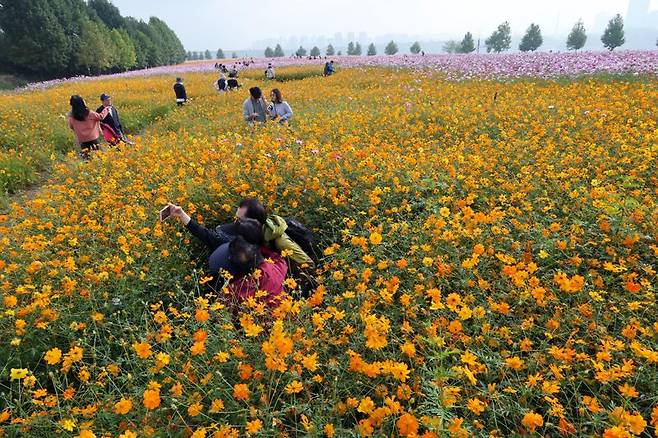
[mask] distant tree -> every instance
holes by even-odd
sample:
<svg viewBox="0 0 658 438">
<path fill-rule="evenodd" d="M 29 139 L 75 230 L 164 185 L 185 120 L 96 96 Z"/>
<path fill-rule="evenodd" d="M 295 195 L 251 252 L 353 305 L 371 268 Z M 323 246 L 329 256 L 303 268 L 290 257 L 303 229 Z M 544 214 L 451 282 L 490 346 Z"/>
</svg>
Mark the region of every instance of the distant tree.
<svg viewBox="0 0 658 438">
<path fill-rule="evenodd" d="M 413 43 L 410 48 L 410 52 L 413 54 L 419 54 L 421 51 L 421 47 L 419 42 L 417 41 Z"/>
<path fill-rule="evenodd" d="M 377 55 L 377 53 L 376 46 L 373 44 L 375 43 L 370 43 L 369 47 L 368 45 L 367 55 L 369 56 L 373 56 Z"/>
<path fill-rule="evenodd" d="M 312 56 L 317 57 L 321 55 L 320 49 L 316 46 L 315 46 L 311 49 L 310 54 Z"/>
<path fill-rule="evenodd" d="M 270 47 L 268 46 L 265 50 L 264 55 L 265 57 L 270 58 L 274 57 L 274 50 Z"/>
<path fill-rule="evenodd" d="M 349 42 L 347 49 L 347 55 L 351 55 L 350 56 L 355 54 L 355 47 L 353 42 Z"/>
<path fill-rule="evenodd" d="M 217 59 L 224 59 L 226 58 L 224 53 L 222 49 L 220 47 L 217 51 L 216 56 Z"/>
<path fill-rule="evenodd" d="M 398 51 L 398 47 L 396 43 L 392 40 L 387 44 L 387 45 L 385 48 L 385 53 L 388 55 L 393 55 L 397 53 Z"/>
<path fill-rule="evenodd" d="M 329 44 L 326 49 L 326 55 L 329 56 L 334 56 L 335 54 L 335 50 L 332 44 Z"/>
<path fill-rule="evenodd" d="M 191 51 L 187 51 L 186 54 L 186 60 L 191 60 L 192 56 L 192 52 Z"/>
<path fill-rule="evenodd" d="M 340 49 L 337 53 L 337 56 L 342 56 L 342 52 Z"/>
<path fill-rule="evenodd" d="M 1 52 L 5 62 L 9 62 L 12 67 L 20 72 L 42 74 L 50 73 L 55 75 L 66 74 L 72 54 L 72 39 L 67 35 L 63 25 L 58 18 L 55 10 L 46 0 L 36 0 L 27 2 L 9 1 L 0 1 L 0 35 L 2 42 Z"/>
<path fill-rule="evenodd" d="M 470 53 L 474 51 L 475 51 L 475 46 L 473 38 L 471 32 L 467 32 L 464 37 L 460 44 L 459 43 L 458 53 Z"/>
<path fill-rule="evenodd" d="M 450 54 L 459 53 L 460 47 L 460 42 L 459 42 L 455 40 L 449 40 L 444 43 L 443 47 L 443 51 Z"/>
<path fill-rule="evenodd" d="M 274 51 L 274 57 L 284 57 L 285 55 L 283 50 L 280 44 L 277 44 Z"/>
<path fill-rule="evenodd" d="M 119 9 L 107 0 L 88 0 L 88 6 L 105 25 L 110 29 L 123 28 L 125 25 L 125 19 L 121 15 Z"/>
<path fill-rule="evenodd" d="M 111 37 L 116 49 L 114 65 L 113 67 L 117 70 L 122 71 L 126 71 L 132 68 L 136 65 L 136 55 L 135 48 L 130 38 L 124 29 L 115 28 L 110 33 Z"/>
<path fill-rule="evenodd" d="M 307 55 L 307 53 L 306 49 L 301 46 L 297 49 L 296 54 L 297 56 L 302 57 Z"/>
<path fill-rule="evenodd" d="M 354 50 L 354 55 L 360 56 L 361 54 L 362 56 L 362 47 L 358 41 L 355 45 Z"/>
<path fill-rule="evenodd" d="M 104 25 L 93 21 L 86 17 L 81 21 L 80 38 L 83 43 L 79 48 L 76 54 L 76 64 L 82 72 L 89 74 L 96 74 L 101 72 L 110 67 L 110 55 L 109 48 L 106 42 L 109 38 L 109 33 Z"/>
<path fill-rule="evenodd" d="M 213 59 L 212 55 L 210 51 L 210 50 L 207 49 L 204 54 L 205 59 L 208 60 Z"/>
<path fill-rule="evenodd" d="M 583 20 L 579 20 L 574 26 L 568 36 L 567 41 L 567 49 L 576 51 L 584 47 L 587 40 L 586 30 L 582 21 Z"/>
<path fill-rule="evenodd" d="M 540 28 L 537 24 L 532 23 L 527 30 L 520 43 L 519 48 L 520 51 L 524 52 L 537 50 L 543 43 L 543 37 L 542 37 Z"/>
<path fill-rule="evenodd" d="M 237 59 L 238 58 L 238 54 L 236 52 L 232 52 L 232 56 L 230 56 L 234 59 Z"/>
<path fill-rule="evenodd" d="M 610 20 L 601 39 L 603 43 L 604 47 L 611 51 L 618 47 L 622 46 L 625 42 L 625 37 L 623 19 L 618 13 L 615 17 Z"/>
<path fill-rule="evenodd" d="M 492 33 L 490 37 L 485 40 L 485 43 L 487 48 L 487 52 L 492 52 L 499 53 L 508 50 L 511 46 L 511 29 L 509 23 L 506 21 L 498 26 L 497 30 Z"/>
</svg>

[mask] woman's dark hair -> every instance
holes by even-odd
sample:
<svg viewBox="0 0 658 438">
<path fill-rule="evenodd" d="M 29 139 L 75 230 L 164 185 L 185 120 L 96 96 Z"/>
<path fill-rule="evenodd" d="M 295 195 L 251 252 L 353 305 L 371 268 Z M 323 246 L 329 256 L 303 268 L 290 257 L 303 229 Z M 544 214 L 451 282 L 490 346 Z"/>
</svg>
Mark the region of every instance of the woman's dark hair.
<svg viewBox="0 0 658 438">
<path fill-rule="evenodd" d="M 72 108 L 71 114 L 75 120 L 81 121 L 85 121 L 89 113 L 89 110 L 86 105 L 82 97 L 75 95 L 70 97 L 70 104 Z"/>
<path fill-rule="evenodd" d="M 274 102 L 278 104 L 283 102 L 281 91 L 278 88 L 274 88 L 271 92 L 275 95 Z"/>
<path fill-rule="evenodd" d="M 258 220 L 246 217 L 248 218 L 241 218 L 236 221 L 236 231 L 239 236 L 241 236 L 249 243 L 260 246 L 264 242 L 263 226 Z"/>
<path fill-rule="evenodd" d="M 267 215 L 265 208 L 257 199 L 253 198 L 243 198 L 239 205 L 239 208 L 246 208 L 246 217 L 248 218 L 255 219 L 262 224 L 266 223 Z"/>
<path fill-rule="evenodd" d="M 259 246 L 251 244 L 245 240 L 242 236 L 238 236 L 229 243 L 229 260 L 235 268 L 234 274 L 239 277 L 250 274 L 263 263 L 264 259 L 260 251 Z"/>
<path fill-rule="evenodd" d="M 262 96 L 262 92 L 260 88 L 258 87 L 253 87 L 249 89 L 251 96 L 255 99 L 260 99 Z"/>
</svg>

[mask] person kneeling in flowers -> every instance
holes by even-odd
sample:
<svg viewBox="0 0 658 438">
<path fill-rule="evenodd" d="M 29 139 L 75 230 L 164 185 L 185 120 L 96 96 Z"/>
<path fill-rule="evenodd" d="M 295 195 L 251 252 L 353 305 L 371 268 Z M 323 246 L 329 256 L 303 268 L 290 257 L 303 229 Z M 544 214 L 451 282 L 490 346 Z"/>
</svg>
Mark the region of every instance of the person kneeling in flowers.
<svg viewBox="0 0 658 438">
<path fill-rule="evenodd" d="M 170 204 L 171 216 L 176 218 L 187 227 L 190 232 L 207 246 L 211 252 L 208 262 L 211 273 L 221 273 L 229 280 L 228 287 L 232 299 L 238 303 L 253 297 L 261 298 L 269 305 L 277 305 L 283 290 L 283 286 L 288 270 L 288 265 L 281 255 L 263 245 L 263 228 L 257 220 L 248 218 L 241 218 L 236 221 L 232 230 L 234 234 L 227 243 L 224 237 L 215 232 L 204 227 L 195 221 L 179 206 Z M 263 291 L 265 296 L 259 297 L 258 291 Z"/>
</svg>

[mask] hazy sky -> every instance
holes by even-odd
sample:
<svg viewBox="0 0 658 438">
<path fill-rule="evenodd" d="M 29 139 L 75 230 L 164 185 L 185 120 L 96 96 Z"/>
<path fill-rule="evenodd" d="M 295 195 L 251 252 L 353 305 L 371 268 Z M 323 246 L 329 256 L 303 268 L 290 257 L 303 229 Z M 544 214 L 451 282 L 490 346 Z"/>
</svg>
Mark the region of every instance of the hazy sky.
<svg viewBox="0 0 658 438">
<path fill-rule="evenodd" d="M 509 20 L 514 34 L 521 34 L 531 22 L 539 23 L 545 36 L 565 34 L 579 18 L 583 19 L 588 30 L 601 31 L 593 27 L 617 13 L 626 14 L 628 0 L 406 0 L 400 1 L 380 0 L 170 0 L 112 0 L 123 14 L 145 19 L 152 15 L 162 18 L 172 27 L 188 50 L 198 50 L 207 48 L 244 49 L 251 48 L 254 41 L 270 38 L 286 38 L 296 35 L 324 35 L 330 38 L 335 33 L 366 32 L 371 38 L 389 33 L 408 34 L 412 36 L 431 36 L 460 37 L 467 31 L 486 36 L 502 21 Z M 658 9 L 658 0 L 651 0 L 652 9 Z"/>
</svg>

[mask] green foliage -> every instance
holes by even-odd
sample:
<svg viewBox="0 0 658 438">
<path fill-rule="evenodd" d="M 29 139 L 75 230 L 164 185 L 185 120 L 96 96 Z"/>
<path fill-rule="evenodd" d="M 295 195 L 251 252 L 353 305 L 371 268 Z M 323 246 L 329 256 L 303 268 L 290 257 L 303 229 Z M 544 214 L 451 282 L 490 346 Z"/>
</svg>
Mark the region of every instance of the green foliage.
<svg viewBox="0 0 658 438">
<path fill-rule="evenodd" d="M 80 36 L 82 43 L 76 54 L 76 64 L 81 72 L 88 74 L 97 74 L 109 68 L 111 64 L 111 54 L 105 39 L 109 36 L 105 26 L 86 18 L 82 22 Z"/>
<path fill-rule="evenodd" d="M 307 53 L 306 49 L 301 46 L 297 49 L 296 54 L 296 55 L 301 57 L 306 56 Z"/>
<path fill-rule="evenodd" d="M 367 54 L 369 56 L 373 56 L 377 55 L 377 52 L 376 47 L 373 42 L 369 44 Z"/>
<path fill-rule="evenodd" d="M 603 43 L 604 47 L 611 51 L 618 47 L 622 46 L 625 42 L 625 37 L 623 20 L 622 16 L 618 14 L 610 20 L 601 39 Z"/>
<path fill-rule="evenodd" d="M 475 46 L 473 38 L 471 32 L 467 32 L 464 37 L 459 46 L 458 54 L 459 53 L 470 53 L 474 51 L 475 51 Z"/>
<path fill-rule="evenodd" d="M 311 49 L 310 54 L 310 55 L 315 57 L 320 56 L 321 53 L 319 48 L 316 46 L 315 46 Z"/>
<path fill-rule="evenodd" d="M 285 54 L 280 44 L 277 44 L 274 51 L 274 57 L 284 57 L 285 55 Z"/>
<path fill-rule="evenodd" d="M 270 58 L 274 57 L 274 50 L 270 47 L 269 46 L 265 49 L 264 54 L 264 56 Z"/>
<path fill-rule="evenodd" d="M 355 46 L 353 42 L 349 42 L 347 49 L 347 55 L 355 55 Z"/>
<path fill-rule="evenodd" d="M 335 54 L 335 50 L 333 46 L 334 45 L 329 44 L 327 47 L 326 51 L 326 55 L 329 56 L 334 56 Z"/>
<path fill-rule="evenodd" d="M 222 49 L 220 47 L 217 51 L 216 56 L 217 59 L 224 59 L 225 57 L 225 55 Z"/>
<path fill-rule="evenodd" d="M 50 71 L 55 75 L 61 75 L 67 72 L 72 52 L 71 40 L 67 37 L 64 28 L 58 19 L 53 6 L 57 6 L 56 2 L 45 0 L 26 0 L 21 2 L 14 1 L 2 3 L 2 13 L 0 13 L 0 29 L 2 29 L 2 49 L 4 57 L 12 71 L 31 74 L 43 74 Z"/>
<path fill-rule="evenodd" d="M 207 49 L 204 54 L 206 60 L 208 60 L 212 59 L 212 55 L 210 51 L 210 50 Z"/>
<path fill-rule="evenodd" d="M 444 43 L 443 47 L 443 51 L 450 54 L 457 53 L 459 53 L 460 47 L 460 43 L 457 41 L 453 40 L 449 40 Z"/>
<path fill-rule="evenodd" d="M 237 59 L 238 58 L 238 54 L 236 52 L 232 52 L 232 56 L 230 56 L 234 59 Z"/>
<path fill-rule="evenodd" d="M 121 16 L 119 9 L 107 0 L 88 0 L 88 6 L 107 27 L 111 29 L 123 28 L 125 26 L 124 17 Z"/>
<path fill-rule="evenodd" d="M 543 43 L 543 37 L 542 37 L 540 28 L 537 24 L 532 23 L 527 30 L 519 46 L 519 50 L 523 52 L 534 51 L 538 49 Z"/>
<path fill-rule="evenodd" d="M 396 43 L 392 40 L 387 44 L 387 45 L 385 48 L 385 53 L 388 55 L 393 55 L 397 53 L 398 51 L 398 47 Z"/>
<path fill-rule="evenodd" d="M 498 26 L 497 30 L 492 33 L 490 37 L 485 40 L 485 42 L 487 49 L 487 53 L 492 52 L 499 53 L 503 51 L 509 50 L 511 46 L 511 29 L 509 23 L 506 21 Z"/>
<path fill-rule="evenodd" d="M 413 43 L 410 48 L 410 52 L 413 54 L 419 54 L 421 51 L 421 47 L 419 42 L 417 41 Z"/>
<path fill-rule="evenodd" d="M 567 41 L 567 50 L 578 50 L 582 48 L 585 44 L 587 40 L 587 37 L 584 25 L 581 19 L 574 26 L 568 36 Z"/>
<path fill-rule="evenodd" d="M 163 21 L 153 17 L 146 23 L 127 17 L 122 17 L 118 9 L 108 0 L 91 0 L 87 3 L 82 0 L 20 0 L 22 1 L 3 2 L 0 15 L 0 46 L 2 65 L 9 72 L 22 73 L 41 78 L 49 78 L 81 74 L 91 74 L 122 71 L 126 69 L 180 63 L 185 59 L 185 52 L 177 36 Z M 114 33 L 116 29 L 120 34 Z"/>
<path fill-rule="evenodd" d="M 358 56 L 362 55 L 362 47 L 358 41 L 355 45 L 354 50 L 354 55 Z"/>
</svg>

